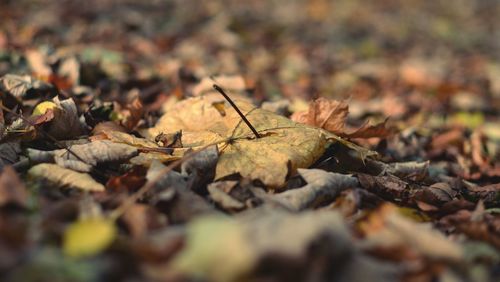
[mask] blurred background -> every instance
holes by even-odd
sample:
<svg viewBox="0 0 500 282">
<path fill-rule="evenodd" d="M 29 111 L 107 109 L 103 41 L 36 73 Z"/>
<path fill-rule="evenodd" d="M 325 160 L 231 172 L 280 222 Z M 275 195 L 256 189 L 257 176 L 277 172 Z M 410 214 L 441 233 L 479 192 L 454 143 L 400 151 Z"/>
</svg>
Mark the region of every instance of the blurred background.
<svg viewBox="0 0 500 282">
<path fill-rule="evenodd" d="M 25 57 L 26 50 L 36 48 L 54 68 L 63 56 L 76 55 L 81 63 L 98 61 L 107 77 L 122 82 L 117 91 L 132 87 L 148 87 L 158 81 L 167 81 L 166 90 L 183 78 L 222 74 L 240 74 L 255 82 L 267 100 L 279 97 L 299 97 L 307 100 L 318 96 L 347 97 L 363 100 L 385 96 L 405 98 L 410 107 L 414 99 L 416 108 L 446 111 L 455 104 L 466 104 L 466 110 L 480 110 L 487 113 L 499 108 L 500 86 L 500 1 L 494 0 L 408 0 L 404 1 L 390 0 L 371 1 L 351 0 L 198 1 L 192 0 L 166 1 L 101 0 L 75 1 L 23 0 L 2 0 L 0 7 L 0 75 L 7 73 L 40 73 Z M 94 73 L 80 69 L 80 83 L 105 88 Z M 390 106 L 384 114 L 399 117 L 404 114 Z M 460 94 L 458 101 L 452 101 L 455 94 Z M 431 100 L 421 100 L 427 95 Z M 481 102 L 474 101 L 479 95 Z"/>
</svg>

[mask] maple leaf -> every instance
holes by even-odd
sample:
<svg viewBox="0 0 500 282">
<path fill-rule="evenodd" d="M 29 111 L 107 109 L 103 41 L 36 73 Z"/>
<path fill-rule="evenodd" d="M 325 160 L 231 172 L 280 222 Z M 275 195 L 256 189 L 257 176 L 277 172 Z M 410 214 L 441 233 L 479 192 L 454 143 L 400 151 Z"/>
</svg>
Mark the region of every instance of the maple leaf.
<svg viewBox="0 0 500 282">
<path fill-rule="evenodd" d="M 216 108 L 213 104 L 219 104 L 224 100 L 217 94 L 209 94 L 201 97 L 195 97 L 179 102 L 166 111 L 166 112 L 154 127 L 144 133 L 151 139 L 161 133 L 170 133 L 182 130 L 183 134 L 183 145 L 188 146 L 201 146 L 216 142 L 225 142 L 225 145 L 220 146 L 220 155 L 217 165 L 215 178 L 219 179 L 237 173 L 244 177 L 252 179 L 258 179 L 268 186 L 278 188 L 284 184 L 288 175 L 295 172 L 297 168 L 305 168 L 314 163 L 323 153 L 329 141 L 328 135 L 325 131 L 309 126 L 296 123 L 285 117 L 257 108 L 245 98 L 234 95 L 232 97 L 238 107 L 260 134 L 263 138 L 256 138 L 233 109 L 226 104 L 222 115 L 220 107 Z"/>
<path fill-rule="evenodd" d="M 375 137 L 384 138 L 394 133 L 395 129 L 387 126 L 387 119 L 380 123 L 373 125 L 367 121 L 359 128 L 351 132 L 346 132 L 345 127 L 347 116 L 349 112 L 349 107 L 347 103 L 343 101 L 337 101 L 321 97 L 311 102 L 307 111 L 303 111 L 295 112 L 291 117 L 291 119 L 297 122 L 319 127 L 337 135 L 348 138 L 368 138 Z"/>
</svg>

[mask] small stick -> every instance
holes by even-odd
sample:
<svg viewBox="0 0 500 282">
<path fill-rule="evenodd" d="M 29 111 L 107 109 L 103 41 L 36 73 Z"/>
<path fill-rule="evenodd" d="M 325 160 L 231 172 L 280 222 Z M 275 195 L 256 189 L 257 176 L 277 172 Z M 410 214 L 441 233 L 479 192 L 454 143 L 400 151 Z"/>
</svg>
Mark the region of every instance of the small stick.
<svg viewBox="0 0 500 282">
<path fill-rule="evenodd" d="M 240 116 L 242 120 L 243 120 L 257 138 L 261 138 L 260 134 L 257 131 L 251 124 L 248 120 L 235 104 L 224 91 L 223 89 L 216 84 L 213 84 L 213 88 L 219 92 L 230 104 L 236 111 Z"/>
</svg>

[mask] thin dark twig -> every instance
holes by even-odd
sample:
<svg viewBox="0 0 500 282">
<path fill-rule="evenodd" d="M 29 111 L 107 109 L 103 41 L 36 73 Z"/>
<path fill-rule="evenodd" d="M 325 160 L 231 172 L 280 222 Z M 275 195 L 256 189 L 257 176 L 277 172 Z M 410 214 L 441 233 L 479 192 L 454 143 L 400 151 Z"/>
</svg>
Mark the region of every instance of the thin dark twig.
<svg viewBox="0 0 500 282">
<path fill-rule="evenodd" d="M 213 84 L 213 88 L 219 92 L 230 104 L 236 111 L 240 116 L 241 118 L 246 124 L 257 138 L 261 138 L 260 134 L 257 131 L 248 120 L 245 116 L 239 109 L 236 105 L 229 97 L 224 91 L 223 89 L 216 84 Z"/>
</svg>

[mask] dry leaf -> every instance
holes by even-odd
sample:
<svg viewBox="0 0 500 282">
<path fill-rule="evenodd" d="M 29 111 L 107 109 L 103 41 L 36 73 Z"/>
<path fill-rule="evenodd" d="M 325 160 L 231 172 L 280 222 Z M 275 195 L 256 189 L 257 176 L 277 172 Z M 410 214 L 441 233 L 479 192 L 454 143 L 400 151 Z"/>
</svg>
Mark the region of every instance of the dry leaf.
<svg viewBox="0 0 500 282">
<path fill-rule="evenodd" d="M 460 246 L 447 238 L 440 232 L 431 228 L 433 227 L 426 223 L 417 223 L 402 215 L 398 211 L 396 207 L 390 204 L 386 204 L 370 215 L 368 221 L 359 224 L 366 236 L 366 240 L 362 244 L 367 248 L 378 248 L 376 247 L 386 248 L 398 246 L 404 246 L 414 250 L 423 256 L 435 259 L 451 261 L 460 261 L 463 257 L 463 252 Z"/>
<path fill-rule="evenodd" d="M 54 97 L 53 102 L 57 105 L 57 109 L 54 109 L 54 118 L 50 122 L 47 129 L 47 133 L 58 139 L 69 139 L 80 136 L 84 133 L 84 129 L 82 124 L 79 119 L 77 109 L 75 103 L 72 99 L 68 99 L 60 101 L 58 97 Z"/>
<path fill-rule="evenodd" d="M 62 149 L 51 151 L 43 151 L 32 149 L 28 149 L 28 154 L 31 161 L 35 163 L 50 162 L 55 162 L 59 165 L 64 167 L 73 169 L 84 172 L 89 172 L 93 166 L 95 166 L 100 163 L 126 161 L 138 154 L 137 148 L 124 144 L 110 142 L 112 141 L 102 140 L 79 145 L 70 146 L 69 149 Z"/>
<path fill-rule="evenodd" d="M 11 95 L 15 98 L 20 102 L 24 99 L 31 94 L 31 91 L 36 90 L 45 91 L 51 89 L 52 87 L 51 85 L 45 82 L 35 79 L 28 75 L 22 76 L 10 74 L 6 74 L 6 75 L 0 78 L 0 91 Z"/>
<path fill-rule="evenodd" d="M 10 204 L 16 205 L 20 207 L 26 207 L 28 199 L 28 193 L 24 185 L 19 178 L 17 174 L 13 168 L 9 166 L 3 168 L 0 173 L 0 207 Z"/>
<path fill-rule="evenodd" d="M 57 187 L 64 188 L 73 188 L 82 190 L 87 191 L 104 191 L 105 187 L 101 184 L 95 181 L 90 175 L 83 173 L 76 172 L 72 170 L 61 167 L 55 164 L 50 164 L 46 163 L 36 165 L 29 169 L 28 174 L 31 178 L 35 179 L 42 180 L 49 182 L 53 184 Z"/>
<path fill-rule="evenodd" d="M 147 139 L 137 137 L 127 133 L 113 130 L 109 130 L 101 132 L 101 133 L 105 138 L 115 143 L 121 143 L 126 144 L 139 148 L 150 148 L 152 149 L 159 148 L 158 144 L 154 142 Z"/>
<path fill-rule="evenodd" d="M 383 264 L 369 259 L 357 251 L 351 240 L 345 224 L 338 213 L 329 211 L 289 214 L 277 211 L 254 210 L 243 216 L 235 219 L 223 217 L 205 217 L 189 223 L 187 233 L 187 246 L 175 257 L 170 266 L 173 271 L 188 275 L 192 278 L 204 279 L 212 281 L 241 281 L 249 278 L 249 272 L 262 262 L 279 264 L 285 262 L 289 270 L 295 267 L 304 267 L 303 263 L 294 264 L 294 261 L 310 260 L 328 257 L 330 262 L 323 265 L 323 269 L 315 269 L 307 268 L 298 270 L 297 274 L 320 272 L 327 281 L 338 279 L 338 281 L 366 281 L 370 279 L 377 281 L 393 281 L 390 268 Z M 311 247 L 316 240 L 321 240 L 322 246 L 318 255 Z M 343 267 L 338 269 L 334 272 L 329 271 L 337 260 L 342 260 Z M 275 279 L 279 281 L 287 281 L 283 279 Z M 303 280 L 308 280 L 306 275 Z"/>
<path fill-rule="evenodd" d="M 222 181 L 220 182 L 215 182 L 208 185 L 207 188 L 208 191 L 212 200 L 226 210 L 231 211 L 236 211 L 244 209 L 246 207 L 245 204 L 232 197 L 226 193 L 224 187 L 228 185 L 233 186 L 237 185 L 237 181 Z"/>
<path fill-rule="evenodd" d="M 371 138 L 375 137 L 380 138 L 385 138 L 395 133 L 395 128 L 388 128 L 387 123 L 388 119 L 386 119 L 382 122 L 374 125 L 371 125 L 369 121 L 365 122 L 361 127 L 350 133 L 344 133 L 338 135 L 349 138 Z"/>
<path fill-rule="evenodd" d="M 337 173 L 333 173 L 318 169 L 298 169 L 298 173 L 307 183 L 307 185 L 299 188 L 293 189 L 274 195 L 273 198 L 292 210 L 299 211 L 308 208 L 313 208 L 321 204 L 324 204 L 335 199 L 335 198 L 342 191 L 349 188 L 356 187 L 358 183 L 357 179 L 354 177 Z"/>
<path fill-rule="evenodd" d="M 21 152 L 21 148 L 20 143 L 16 142 L 6 142 L 8 143 L 4 143 L 0 144 L 0 170 L 6 165 L 10 165 L 15 163 L 18 159 Z"/>
<path fill-rule="evenodd" d="M 199 146 L 226 140 L 234 136 L 235 140 L 219 146 L 220 154 L 216 169 L 216 180 L 238 172 L 243 178 L 258 179 L 268 186 L 276 188 L 283 185 L 287 176 L 298 168 L 309 166 L 321 156 L 328 142 L 326 133 L 321 130 L 304 125 L 298 124 L 286 118 L 258 108 L 244 99 L 233 95 L 233 99 L 240 109 L 263 137 L 256 139 L 237 114 L 227 103 L 225 117 L 211 104 L 215 101 L 220 101 L 221 97 L 217 95 L 207 95 L 200 97 L 195 97 L 179 102 L 166 112 L 154 127 L 146 132 L 149 138 L 153 138 L 160 133 L 183 131 L 183 146 Z"/>
<path fill-rule="evenodd" d="M 81 258 L 96 255 L 107 248 L 114 240 L 117 234 L 117 230 L 113 221 L 102 217 L 95 217 L 91 218 L 82 219 L 70 225 L 65 231 L 63 241 L 63 250 L 66 255 L 75 258 Z"/>
<path fill-rule="evenodd" d="M 297 122 L 322 128 L 336 134 L 344 133 L 345 120 L 346 120 L 348 113 L 348 107 L 347 103 L 340 101 L 330 100 L 322 97 L 310 103 L 309 108 L 306 112 L 297 112 L 292 115 L 291 119 Z"/>
</svg>

